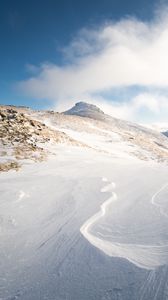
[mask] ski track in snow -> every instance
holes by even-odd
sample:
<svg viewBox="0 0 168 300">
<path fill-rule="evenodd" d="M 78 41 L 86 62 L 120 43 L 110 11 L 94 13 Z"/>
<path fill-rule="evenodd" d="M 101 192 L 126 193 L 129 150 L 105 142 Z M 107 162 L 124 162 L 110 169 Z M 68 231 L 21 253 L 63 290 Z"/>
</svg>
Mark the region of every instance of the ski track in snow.
<svg viewBox="0 0 168 300">
<path fill-rule="evenodd" d="M 95 235 L 91 233 L 91 229 L 94 224 L 101 219 L 105 215 L 108 208 L 111 203 L 117 200 L 117 194 L 113 190 L 116 186 L 114 182 L 111 183 L 102 188 L 100 192 L 111 192 L 111 197 L 106 200 L 100 207 L 100 211 L 94 215 L 85 222 L 80 229 L 80 231 L 85 238 L 93 245 L 98 248 L 106 254 L 110 256 L 117 257 L 121 257 L 125 258 L 137 266 L 141 268 L 149 269 L 150 270 L 154 269 L 159 266 L 167 263 L 168 258 L 166 255 L 166 261 L 159 260 L 160 257 L 165 256 L 165 253 L 168 253 L 168 244 L 158 245 L 151 245 L 131 244 L 111 243 L 108 241 L 101 239 Z M 168 187 L 168 183 L 166 183 L 153 195 L 150 201 L 153 206 L 159 207 L 160 213 L 166 217 L 168 217 L 168 215 L 164 213 L 160 205 L 156 203 L 156 199 L 161 192 L 167 187 Z M 102 177 L 102 182 L 108 182 L 107 177 Z M 152 256 L 147 258 L 147 262 L 145 262 L 146 254 Z M 139 259 L 140 255 L 142 257 Z M 144 263 L 143 261 L 144 258 Z"/>
</svg>

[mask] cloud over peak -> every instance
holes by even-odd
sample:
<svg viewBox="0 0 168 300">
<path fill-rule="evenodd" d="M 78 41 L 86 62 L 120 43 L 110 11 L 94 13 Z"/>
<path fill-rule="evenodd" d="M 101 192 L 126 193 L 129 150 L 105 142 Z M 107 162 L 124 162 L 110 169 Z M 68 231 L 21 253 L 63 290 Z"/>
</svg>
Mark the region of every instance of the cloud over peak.
<svg viewBox="0 0 168 300">
<path fill-rule="evenodd" d="M 154 89 L 164 90 L 168 88 L 168 16 L 167 12 L 158 15 L 151 23 L 146 23 L 133 18 L 129 18 L 115 22 L 108 22 L 98 28 L 83 29 L 76 35 L 68 46 L 62 49 L 62 53 L 66 59 L 66 63 L 61 66 L 49 63 L 41 65 L 35 75 L 24 81 L 18 83 L 17 87 L 21 91 L 29 95 L 40 99 L 45 98 L 53 101 L 56 107 L 64 109 L 67 104 L 71 104 L 73 100 L 85 100 L 98 103 L 111 104 L 111 108 L 115 114 L 118 109 L 122 112 L 118 115 L 125 118 L 134 118 L 129 115 L 133 115 L 143 108 L 160 115 L 160 110 L 163 105 L 167 109 L 167 99 L 165 94 L 161 96 L 157 92 L 147 93 L 137 96 L 133 99 L 127 99 L 128 101 L 116 103 L 111 98 L 111 102 L 101 95 L 106 91 L 111 91 L 112 94 L 114 88 L 137 86 L 141 86 Z M 99 97 L 95 97 L 97 93 Z M 134 109 L 130 107 L 130 103 Z"/>
</svg>

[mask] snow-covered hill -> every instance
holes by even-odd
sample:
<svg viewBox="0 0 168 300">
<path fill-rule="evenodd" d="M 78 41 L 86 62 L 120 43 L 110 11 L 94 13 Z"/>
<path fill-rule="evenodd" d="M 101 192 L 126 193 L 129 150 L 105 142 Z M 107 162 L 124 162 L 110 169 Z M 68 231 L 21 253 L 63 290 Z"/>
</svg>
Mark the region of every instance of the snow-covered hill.
<svg viewBox="0 0 168 300">
<path fill-rule="evenodd" d="M 0 131 L 1 139 L 1 169 L 9 172 L 0 172 L 0 299 L 5 300 L 110 300 L 167 300 L 168 290 L 167 276 L 168 272 L 168 179 L 168 140 L 166 136 L 144 127 L 107 116 L 96 107 L 89 104 L 81 103 L 65 113 L 57 113 L 53 111 L 35 111 L 22 107 L 1 107 Z M 23 166 L 17 171 L 10 165 L 11 160 Z M 40 153 L 45 154 L 42 159 L 38 159 Z M 20 153 L 15 154 L 18 148 Z"/>
<path fill-rule="evenodd" d="M 156 131 L 165 135 L 166 136 L 168 136 L 168 123 L 162 122 L 163 123 L 159 123 L 149 124 L 151 125 L 147 124 L 146 123 L 146 127 L 150 128 Z"/>
<path fill-rule="evenodd" d="M 107 153 L 115 154 L 117 151 L 117 155 L 121 156 L 125 156 L 125 154 L 136 156 L 142 159 L 148 160 L 167 161 L 168 155 L 168 140 L 160 133 L 136 124 L 114 118 L 105 114 L 98 108 L 94 105 L 82 102 L 79 102 L 71 109 L 61 114 L 53 112 L 39 112 L 41 113 L 34 112 L 33 117 L 45 123 L 50 128 L 59 130 L 64 132 L 72 138 L 84 143 L 98 151 L 103 151 Z"/>
<path fill-rule="evenodd" d="M 1 150 L 2 155 L 1 162 L 1 169 L 9 169 L 11 164 L 18 165 L 18 162 L 22 163 L 23 159 L 27 158 L 37 160 L 46 158 L 48 153 L 55 153 L 55 146 L 64 143 L 68 148 L 68 145 L 72 146 L 87 147 L 94 149 L 95 151 L 99 151 L 113 155 L 124 156 L 136 156 L 141 159 L 148 160 L 167 161 L 168 157 L 168 142 L 167 138 L 153 130 L 143 127 L 139 125 L 120 120 L 107 115 L 94 105 L 83 102 L 79 102 L 69 110 L 61 114 L 53 111 L 33 111 L 27 108 L 21 107 L 1 107 L 0 113 L 1 115 Z M 12 158 L 8 161 L 9 156 Z"/>
<path fill-rule="evenodd" d="M 101 110 L 95 105 L 84 102 L 78 102 L 70 109 L 64 112 L 65 115 L 75 115 L 83 117 L 89 117 L 97 120 L 101 120 L 105 119 L 106 116 L 102 110 Z"/>
</svg>

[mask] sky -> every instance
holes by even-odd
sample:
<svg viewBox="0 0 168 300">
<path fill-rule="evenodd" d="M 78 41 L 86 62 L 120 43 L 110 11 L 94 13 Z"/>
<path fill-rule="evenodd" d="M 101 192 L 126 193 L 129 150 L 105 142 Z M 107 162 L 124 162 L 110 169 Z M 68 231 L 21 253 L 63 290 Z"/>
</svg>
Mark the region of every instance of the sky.
<svg viewBox="0 0 168 300">
<path fill-rule="evenodd" d="M 107 113 L 120 118 L 146 124 L 153 124 L 168 123 L 168 1 L 141 0 L 143 1 L 122 0 L 54 0 L 42 1 L 0 0 L 0 104 L 26 105 L 35 109 L 54 109 L 60 111 L 66 110 L 79 101 L 84 101 L 96 104 Z"/>
</svg>

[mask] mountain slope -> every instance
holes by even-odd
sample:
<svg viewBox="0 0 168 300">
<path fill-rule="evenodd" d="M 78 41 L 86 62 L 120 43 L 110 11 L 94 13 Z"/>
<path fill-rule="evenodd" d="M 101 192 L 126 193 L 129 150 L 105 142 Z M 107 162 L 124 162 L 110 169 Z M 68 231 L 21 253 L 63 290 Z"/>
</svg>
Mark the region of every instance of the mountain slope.
<svg viewBox="0 0 168 300">
<path fill-rule="evenodd" d="M 114 118 L 105 114 L 99 108 L 94 105 L 83 102 L 79 102 L 69 110 L 63 113 L 57 113 L 53 111 L 35 111 L 22 107 L 0 107 L 0 111 L 1 161 L 1 170 L 7 170 L 13 167 L 18 168 L 18 165 L 26 159 L 37 161 L 38 160 L 46 159 L 49 153 L 55 153 L 55 145 L 63 144 L 67 147 L 71 146 L 86 147 L 96 151 L 107 153 L 111 155 L 117 155 L 121 157 L 136 156 L 141 159 L 149 160 L 168 161 L 168 140 L 164 135 L 136 124 Z"/>
<path fill-rule="evenodd" d="M 114 118 L 105 114 L 94 105 L 91 105 L 87 103 L 79 102 L 71 109 L 62 114 L 51 112 L 40 113 L 40 115 L 35 114 L 34 117 L 38 117 L 49 126 L 65 132 L 72 137 L 86 143 L 96 149 L 102 150 L 111 153 L 122 152 L 121 155 L 125 155 L 125 153 L 129 153 L 129 155 L 135 155 L 143 159 L 167 160 L 168 156 L 168 140 L 161 134 L 155 131 L 136 124 Z"/>
<path fill-rule="evenodd" d="M 12 171 L 0 173 L 0 266 L 1 273 L 0 280 L 0 299 L 7 300 L 89 300 L 154 300 L 167 300 L 168 290 L 167 276 L 168 272 L 168 191 L 167 144 L 168 140 L 165 136 L 137 125 L 107 116 L 103 119 L 95 118 L 95 114 L 102 115 L 102 112 L 92 111 L 93 117 L 63 114 L 50 111 L 35 111 L 21 107 L 2 107 L 0 129 L 2 142 L 0 150 L 8 152 L 1 159 L 13 159 L 22 163 L 22 169 L 18 172 Z M 27 157 L 21 160 L 15 157 L 13 150 L 18 147 L 23 155 L 30 148 L 35 146 L 35 151 L 30 152 Z M 47 155 L 39 164 L 29 163 L 34 152 L 38 156 L 40 151 Z"/>
</svg>

